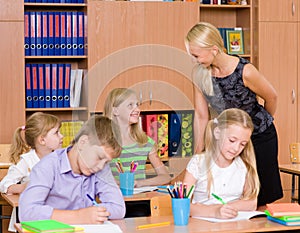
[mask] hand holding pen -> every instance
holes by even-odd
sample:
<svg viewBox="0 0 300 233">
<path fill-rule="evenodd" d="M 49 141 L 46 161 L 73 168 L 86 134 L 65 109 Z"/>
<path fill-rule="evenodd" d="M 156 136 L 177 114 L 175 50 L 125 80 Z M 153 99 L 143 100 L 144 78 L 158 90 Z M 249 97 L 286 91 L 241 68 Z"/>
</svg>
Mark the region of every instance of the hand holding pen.
<svg viewBox="0 0 300 233">
<path fill-rule="evenodd" d="M 101 224 L 108 220 L 108 218 L 110 215 L 106 208 L 98 204 L 94 198 L 88 194 L 85 195 L 90 199 L 93 204 L 93 206 L 97 206 L 97 208 L 84 208 L 80 209 L 81 214 L 79 215 L 83 216 L 81 218 L 83 222 L 87 222 L 89 224 Z"/>
<path fill-rule="evenodd" d="M 237 216 L 238 212 L 239 211 L 235 208 L 229 205 L 225 205 L 227 204 L 222 198 L 217 195 L 213 193 L 211 195 L 217 200 L 221 203 L 222 203 L 222 205 L 219 210 L 220 218 L 233 218 Z"/>
</svg>

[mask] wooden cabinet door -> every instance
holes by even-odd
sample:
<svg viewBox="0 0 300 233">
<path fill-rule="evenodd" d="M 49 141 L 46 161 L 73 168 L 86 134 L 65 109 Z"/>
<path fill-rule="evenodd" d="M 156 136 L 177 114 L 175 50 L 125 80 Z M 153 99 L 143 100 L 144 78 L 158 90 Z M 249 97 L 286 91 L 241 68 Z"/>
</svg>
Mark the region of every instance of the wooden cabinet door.
<svg viewBox="0 0 300 233">
<path fill-rule="evenodd" d="M 184 37 L 188 31 L 199 19 L 199 7 L 197 3 L 187 2 L 127 2 L 119 1 L 115 2 L 103 1 L 91 1 L 88 5 L 88 32 L 89 56 L 88 61 L 89 72 L 88 76 L 89 96 L 89 105 L 90 111 L 103 111 L 103 101 L 110 90 L 115 87 L 132 87 L 136 88 L 138 93 L 141 93 L 145 105 L 143 110 L 164 110 L 172 108 L 181 109 L 191 109 L 193 105 L 193 98 L 192 83 L 190 78 L 192 70 L 192 66 L 191 59 L 187 56 L 184 46 Z M 174 98 L 171 94 L 176 92 L 177 90 L 189 100 L 188 106 L 185 101 L 176 101 L 175 106 L 167 107 L 169 105 L 165 99 L 166 94 L 169 98 Z"/>
<path fill-rule="evenodd" d="M 25 92 L 24 69 L 24 22 L 0 22 L 0 29 L 1 33 L 0 40 L 0 49 L 1 53 L 0 60 L 0 85 L 1 89 L 0 94 L 0 103 L 1 109 L 0 120 L 1 124 L 0 129 L 0 143 L 10 143 L 14 132 L 17 127 L 24 125 L 25 121 Z"/>
<path fill-rule="evenodd" d="M 298 114 L 299 116 L 300 112 L 300 97 L 299 93 L 300 89 L 300 80 L 299 82 L 300 76 L 300 49 L 299 45 L 300 33 L 300 22 L 297 23 L 298 29 L 298 37 L 297 41 L 298 45 L 298 57 L 297 57 L 298 62 L 297 66 L 298 64 L 298 85 L 296 95 L 297 106 L 298 112 Z M 298 129 L 300 128 L 300 117 L 298 116 L 297 118 L 297 129 Z M 300 131 L 298 130 L 297 131 L 297 142 L 300 142 Z M 299 11 L 300 13 L 300 8 Z"/>
<path fill-rule="evenodd" d="M 297 21 L 299 16 L 299 9 L 298 11 L 299 5 L 299 0 L 259 0 L 258 3 L 258 20 L 261 21 Z"/>
<path fill-rule="evenodd" d="M 297 33 L 297 23 L 271 22 L 261 22 L 259 25 L 259 69 L 271 83 L 272 83 L 278 94 L 278 104 L 275 116 L 275 123 L 277 128 L 279 140 L 279 163 L 284 164 L 290 162 L 289 153 L 289 144 L 297 139 L 297 67 L 297 47 L 299 43 Z"/>
<path fill-rule="evenodd" d="M 15 20 L 19 20 L 23 21 L 24 19 L 24 0 L 0 0 L 0 21 L 3 20 L 8 21 Z"/>
</svg>

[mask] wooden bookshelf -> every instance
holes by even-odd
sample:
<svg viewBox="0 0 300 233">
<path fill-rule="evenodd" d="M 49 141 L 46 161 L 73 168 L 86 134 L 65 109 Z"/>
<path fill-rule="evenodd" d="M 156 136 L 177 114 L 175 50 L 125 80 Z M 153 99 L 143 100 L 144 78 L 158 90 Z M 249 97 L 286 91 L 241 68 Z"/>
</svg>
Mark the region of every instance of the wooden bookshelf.
<svg viewBox="0 0 300 233">
<path fill-rule="evenodd" d="M 6 10 L 0 10 L 0 27 L 9 33 L 6 40 L 1 43 L 9 55 L 9 45 L 16 51 L 19 46 L 19 52 L 14 52 L 9 63 L 9 57 L 5 59 L 1 65 L 4 78 L 5 77 L 13 71 L 17 80 L 10 85 L 3 77 L 2 81 L 7 93 L 3 92 L 3 97 L 13 92 L 17 94 L 16 101 L 11 98 L 2 98 L 5 112 L 12 112 L 11 106 L 16 106 L 12 115 L 16 117 L 10 127 L 3 130 L 1 136 L 2 142 L 8 142 L 15 128 L 24 123 L 25 117 L 39 110 L 50 112 L 64 116 L 72 115 L 74 111 L 87 118 L 93 112 L 103 111 L 103 101 L 110 90 L 115 87 L 130 87 L 136 90 L 141 98 L 143 111 L 167 110 L 184 110 L 193 109 L 194 103 L 191 78 L 191 71 L 194 64 L 186 53 L 184 45 L 184 37 L 190 28 L 199 21 L 208 21 L 219 27 L 241 27 L 249 31 L 249 36 L 245 45 L 245 54 L 240 56 L 248 58 L 255 63 L 257 49 L 254 45 L 256 25 L 255 11 L 257 13 L 257 5 L 255 0 L 248 0 L 248 5 L 206 5 L 193 2 L 155 2 L 95 1 L 89 0 L 82 4 L 28 3 L 18 0 L 9 5 L 5 0 L 0 1 Z M 88 16 L 88 54 L 83 56 L 24 56 L 23 45 L 24 21 L 24 10 L 43 11 L 61 10 L 65 11 L 72 10 L 84 11 Z M 71 63 L 72 67 L 88 69 L 88 83 L 82 94 L 82 109 L 34 109 L 30 110 L 25 108 L 24 94 L 24 66 L 26 62 L 33 63 L 62 63 L 67 62 Z M 15 64 L 12 70 L 9 64 Z M 5 117 L 11 121 L 12 117 Z M 16 28 L 12 27 L 11 20 Z M 16 60 L 17 53 L 20 57 Z"/>
<path fill-rule="evenodd" d="M 209 22 L 219 28 L 234 28 L 238 27 L 242 28 L 243 32 L 244 46 L 244 54 L 238 56 L 240 56 L 249 59 L 253 64 L 257 64 L 257 57 L 255 49 L 254 42 L 256 41 L 254 33 L 257 27 L 255 11 L 255 0 L 247 0 L 247 5 L 218 5 L 200 4 L 200 21 L 204 21 Z"/>
<path fill-rule="evenodd" d="M 87 63 L 88 55 L 32 55 L 30 56 L 24 56 L 25 64 L 67 64 L 65 63 L 71 64 L 71 69 L 87 69 Z M 88 118 L 88 107 L 81 103 L 81 107 L 76 108 L 66 107 L 60 108 L 56 107 L 46 108 L 25 108 L 26 116 L 27 117 L 38 111 L 47 112 L 59 116 L 62 120 L 66 120 L 75 119 L 75 120 L 82 119 L 84 120 Z M 24 11 L 41 12 L 58 12 L 56 11 L 71 12 L 73 11 L 78 12 L 84 12 L 86 15 L 87 7 L 87 3 L 78 4 L 70 3 L 24 3 Z"/>
</svg>

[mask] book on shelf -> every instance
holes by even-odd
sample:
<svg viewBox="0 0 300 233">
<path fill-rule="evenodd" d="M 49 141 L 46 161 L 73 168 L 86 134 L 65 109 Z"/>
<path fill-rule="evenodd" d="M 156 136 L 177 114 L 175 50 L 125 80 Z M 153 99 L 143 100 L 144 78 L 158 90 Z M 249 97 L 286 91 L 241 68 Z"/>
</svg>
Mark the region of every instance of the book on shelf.
<svg viewBox="0 0 300 233">
<path fill-rule="evenodd" d="M 41 108 L 70 107 L 70 86 L 71 64 L 64 64 L 25 64 L 26 102 L 26 108 Z M 81 80 L 79 80 L 78 89 L 78 101 L 80 100 Z M 76 70 L 73 72 L 77 72 Z"/>
<path fill-rule="evenodd" d="M 266 205 L 267 208 L 265 209 L 269 211 L 269 212 L 272 217 L 289 216 L 300 216 L 300 205 L 297 203 L 272 203 Z"/>
<path fill-rule="evenodd" d="M 51 98 L 52 100 L 51 95 L 51 64 L 45 64 L 45 68 L 44 66 L 45 72 L 45 79 L 44 83 L 45 87 L 45 107 L 47 108 L 51 108 Z"/>
<path fill-rule="evenodd" d="M 33 108 L 39 108 L 39 93 L 38 86 L 38 65 L 36 64 L 31 64 L 31 70 L 32 86 L 32 92 Z"/>
<path fill-rule="evenodd" d="M 79 121 L 80 120 L 76 121 L 62 121 L 60 131 L 60 133 L 64 136 L 63 140 L 63 144 L 62 146 L 63 148 L 69 146 L 72 141 L 77 133 L 78 133 L 84 123 L 84 121 Z"/>
<path fill-rule="evenodd" d="M 44 75 L 44 68 L 43 64 L 38 64 L 38 72 L 37 70 L 38 78 L 38 95 L 39 101 L 38 99 L 39 104 L 39 108 L 45 108 L 45 89 L 44 80 L 45 82 Z"/>
<path fill-rule="evenodd" d="M 170 113 L 169 120 L 169 149 L 168 149 L 170 158 L 172 156 L 182 155 L 181 154 L 181 115 L 182 114 L 174 112 L 176 113 Z"/>
<path fill-rule="evenodd" d="M 180 156 L 184 157 L 193 155 L 193 113 L 190 111 L 185 111 L 183 110 L 179 112 L 169 112 L 149 113 L 141 115 L 141 123 L 142 127 L 146 134 L 150 137 L 157 143 L 158 147 L 158 155 L 162 158 L 173 156 Z"/>
<path fill-rule="evenodd" d="M 150 137 L 157 143 L 158 139 L 157 130 L 157 114 L 145 114 L 147 115 L 142 115 L 142 127 L 145 133 Z"/>
<path fill-rule="evenodd" d="M 31 70 L 31 65 L 29 64 L 25 64 L 25 81 L 26 97 L 26 108 L 31 108 L 33 107 L 32 92 L 32 87 Z"/>
<path fill-rule="evenodd" d="M 24 42 L 25 56 L 29 56 L 30 54 L 30 12 L 24 12 Z"/>
<path fill-rule="evenodd" d="M 192 113 L 182 113 L 181 133 L 181 144 L 182 148 L 181 152 L 182 157 L 188 156 L 192 156 L 193 154 L 193 117 Z"/>
<path fill-rule="evenodd" d="M 74 232 L 75 228 L 75 227 L 68 224 L 63 223 L 58 221 L 49 219 L 50 220 L 45 220 L 29 221 L 21 222 L 21 227 L 32 232 L 42 233 L 67 232 Z"/>
<path fill-rule="evenodd" d="M 157 117 L 157 135 L 158 153 L 159 157 L 168 157 L 168 114 L 158 114 Z"/>
<path fill-rule="evenodd" d="M 77 69 L 75 70 L 71 70 L 70 75 L 70 107 L 79 107 L 80 105 L 81 92 L 83 76 L 83 69 Z"/>
</svg>

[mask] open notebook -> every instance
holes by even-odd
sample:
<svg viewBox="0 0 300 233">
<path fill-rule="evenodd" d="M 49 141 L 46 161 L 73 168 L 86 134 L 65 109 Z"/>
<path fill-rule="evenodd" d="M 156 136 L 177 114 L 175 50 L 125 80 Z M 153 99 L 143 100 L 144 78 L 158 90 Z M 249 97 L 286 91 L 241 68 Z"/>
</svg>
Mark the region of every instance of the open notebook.
<svg viewBox="0 0 300 233">
<path fill-rule="evenodd" d="M 194 217 L 193 215 L 193 218 L 195 218 L 212 222 L 229 222 L 234 221 L 245 220 L 250 219 L 256 217 L 266 216 L 266 214 L 264 212 L 260 211 L 239 211 L 238 214 L 238 216 L 234 218 L 228 219 L 209 218 L 205 217 Z"/>
<path fill-rule="evenodd" d="M 98 224 L 80 225 L 71 225 L 76 227 L 76 229 L 82 228 L 85 230 L 82 232 L 87 233 L 97 233 L 101 232 L 110 233 L 122 233 L 122 231 L 119 226 L 109 221 L 107 221 L 102 224 Z"/>
</svg>

